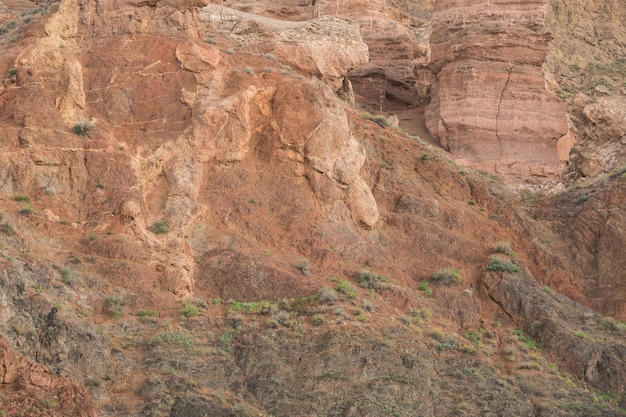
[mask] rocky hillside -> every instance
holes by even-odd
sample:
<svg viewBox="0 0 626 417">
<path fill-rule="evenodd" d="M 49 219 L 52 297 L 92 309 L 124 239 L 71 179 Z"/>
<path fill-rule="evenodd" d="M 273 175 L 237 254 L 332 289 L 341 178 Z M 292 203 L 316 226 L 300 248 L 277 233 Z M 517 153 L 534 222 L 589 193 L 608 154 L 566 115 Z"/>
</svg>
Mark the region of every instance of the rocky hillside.
<svg viewBox="0 0 626 417">
<path fill-rule="evenodd" d="M 1 0 L 0 9 L 0 347 L 3 360 L 0 415 L 13 416 L 450 416 L 617 416 L 626 414 L 626 277 L 623 266 L 626 179 L 621 144 L 624 133 L 624 3 L 531 2 L 433 1 L 240 1 L 204 2 L 66 0 L 36 4 L 22 0 Z"/>
</svg>

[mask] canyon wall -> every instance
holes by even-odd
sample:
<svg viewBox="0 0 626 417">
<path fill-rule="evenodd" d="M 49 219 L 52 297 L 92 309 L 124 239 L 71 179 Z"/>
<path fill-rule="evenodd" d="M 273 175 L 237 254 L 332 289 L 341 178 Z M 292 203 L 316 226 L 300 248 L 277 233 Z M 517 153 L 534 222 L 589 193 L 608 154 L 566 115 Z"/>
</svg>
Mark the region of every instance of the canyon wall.
<svg viewBox="0 0 626 417">
<path fill-rule="evenodd" d="M 567 145 L 560 153 L 557 149 L 559 141 L 567 142 L 569 129 L 565 105 L 546 91 L 542 66 L 548 53 L 551 37 L 543 32 L 547 2 L 542 0 L 529 2 L 468 0 L 454 1 L 439 1 L 434 10 L 432 24 L 430 69 L 437 74 L 431 93 L 431 101 L 426 110 L 426 124 L 429 130 L 461 163 L 499 173 L 517 175 L 527 178 L 557 175 L 568 154 Z"/>
</svg>

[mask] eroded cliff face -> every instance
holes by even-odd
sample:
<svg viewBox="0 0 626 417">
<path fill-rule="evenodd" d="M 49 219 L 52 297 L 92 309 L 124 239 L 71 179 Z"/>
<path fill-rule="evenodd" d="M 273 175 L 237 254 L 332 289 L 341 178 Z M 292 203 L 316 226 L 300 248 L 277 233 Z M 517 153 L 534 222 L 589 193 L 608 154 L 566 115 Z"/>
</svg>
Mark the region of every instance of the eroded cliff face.
<svg viewBox="0 0 626 417">
<path fill-rule="evenodd" d="M 320 18 L 306 25 L 287 25 L 277 21 L 247 20 L 222 8 L 206 8 L 198 17 L 194 10 L 163 4 L 154 10 L 139 4 L 138 13 L 130 22 L 115 24 L 126 9 L 106 4 L 96 7 L 90 3 L 64 2 L 46 25 L 47 36 L 38 39 L 15 59 L 15 72 L 4 95 L 3 118 L 8 122 L 1 139 L 6 148 L 0 175 L 4 192 L 38 195 L 48 201 L 69 201 L 48 216 L 90 219 L 99 222 L 101 228 L 121 232 L 142 255 L 130 254 L 120 256 L 145 259 L 160 272 L 163 285 L 179 295 L 192 295 L 194 260 L 183 238 L 185 231 L 209 207 L 198 198 L 208 176 L 208 165 L 239 162 L 255 151 L 253 146 L 263 146 L 269 159 L 282 158 L 294 175 L 309 179 L 317 195 L 328 195 L 322 203 L 326 211 L 341 209 L 357 224 L 375 225 L 379 213 L 369 188 L 358 175 L 366 153 L 349 131 L 346 115 L 332 91 L 342 88 L 346 72 L 367 60 L 367 49 L 354 25 L 344 20 Z M 274 54 L 258 58 L 256 64 L 238 59 L 198 38 L 204 23 L 239 26 L 232 38 L 262 52 L 270 46 Z M 278 88 L 277 83 L 294 69 L 324 80 L 327 84 L 282 83 Z M 95 126 L 88 145 L 68 130 L 75 124 L 88 119 Z M 158 218 L 180 231 L 159 239 L 148 231 Z M 34 107 L 50 115 L 44 125 L 29 114 Z M 100 253 L 116 253 L 114 240 L 109 247 L 103 242 L 96 247 Z M 296 111 L 289 108 L 300 96 L 301 102 Z M 346 53 L 337 54 L 336 44 L 340 44 Z M 66 26 L 65 21 L 79 22 L 80 26 Z M 270 35 L 274 43 L 269 44 L 262 34 Z"/>
<path fill-rule="evenodd" d="M 626 94 L 626 29 L 623 24 L 626 17 L 626 3 L 617 1 L 597 2 L 566 2 L 552 0 L 546 18 L 546 29 L 555 35 L 545 64 L 549 85 L 568 106 L 572 120 L 578 131 L 576 144 L 572 154 L 572 160 L 565 173 L 566 181 L 591 179 L 621 168 L 626 162 L 623 146 L 626 141 L 626 119 L 624 115 L 624 98 Z"/>
<path fill-rule="evenodd" d="M 557 176 L 566 158 L 569 150 L 565 148 L 560 156 L 558 150 L 558 140 L 564 140 L 569 130 L 565 105 L 546 91 L 542 66 L 547 56 L 550 36 L 543 33 L 547 1 L 519 2 L 501 2 L 469 1 L 455 2 L 439 1 L 433 13 L 433 30 L 430 40 L 432 50 L 430 64 L 437 76 L 431 92 L 431 101 L 426 110 L 426 124 L 431 133 L 459 160 L 471 166 L 479 167 L 495 172 L 527 178 Z"/>
</svg>

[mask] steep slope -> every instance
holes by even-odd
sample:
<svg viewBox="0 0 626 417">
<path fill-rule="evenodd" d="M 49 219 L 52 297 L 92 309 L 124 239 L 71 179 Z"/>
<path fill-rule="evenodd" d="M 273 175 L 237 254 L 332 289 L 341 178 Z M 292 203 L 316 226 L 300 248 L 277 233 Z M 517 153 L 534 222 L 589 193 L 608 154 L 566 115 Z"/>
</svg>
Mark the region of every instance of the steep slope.
<svg viewBox="0 0 626 417">
<path fill-rule="evenodd" d="M 2 289 L 0 325 L 11 365 L 28 365 L 46 384 L 23 384 L 5 375 L 3 383 L 12 396 L 1 405 L 5 413 L 19 412 L 16 404 L 27 398 L 31 415 L 95 416 L 406 415 L 624 415 L 624 326 L 583 306 L 594 305 L 564 237 L 530 216 L 505 179 L 456 165 L 443 153 L 345 100 L 352 91 L 346 76 L 368 58 L 358 26 L 349 20 L 324 15 L 337 2 L 280 2 L 259 17 L 256 2 L 238 8 L 168 1 L 127 3 L 65 0 L 51 7 L 0 54 L 4 82 L 0 97 L 0 243 Z M 383 5 L 353 2 L 344 13 L 381 13 Z"/>
</svg>

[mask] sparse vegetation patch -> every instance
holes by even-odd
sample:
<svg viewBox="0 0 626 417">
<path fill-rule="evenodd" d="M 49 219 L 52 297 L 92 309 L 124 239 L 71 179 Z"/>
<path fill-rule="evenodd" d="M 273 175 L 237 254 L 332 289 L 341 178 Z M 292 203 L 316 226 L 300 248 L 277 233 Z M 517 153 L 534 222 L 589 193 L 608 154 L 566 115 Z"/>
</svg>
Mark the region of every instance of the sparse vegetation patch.
<svg viewBox="0 0 626 417">
<path fill-rule="evenodd" d="M 500 272 L 498 271 L 504 272 L 515 273 L 520 271 L 520 267 L 511 262 L 506 260 L 502 260 L 501 258 L 497 257 L 492 257 L 489 265 L 486 267 L 488 271 Z"/>
<path fill-rule="evenodd" d="M 385 116 L 381 115 L 374 115 L 368 112 L 367 112 L 363 114 L 364 118 L 373 122 L 384 128 L 392 126 L 391 125 L 391 123 Z"/>
<path fill-rule="evenodd" d="M 506 242 L 502 241 L 504 242 L 498 242 L 493 248 L 495 252 L 500 253 L 513 257 L 517 254 L 512 250 L 510 243 Z"/>
<path fill-rule="evenodd" d="M 72 130 L 74 134 L 84 137 L 88 137 L 93 129 L 95 125 L 93 122 L 87 119 L 84 119 L 79 122 L 73 126 Z"/>
<path fill-rule="evenodd" d="M 449 268 L 445 268 L 440 270 L 433 274 L 432 280 L 438 284 L 448 286 L 457 285 L 461 283 L 463 279 L 461 274 L 458 269 Z"/>
<path fill-rule="evenodd" d="M 341 293 L 345 295 L 349 298 L 355 298 L 358 294 L 358 293 L 354 287 L 349 281 L 341 279 L 337 281 L 337 286 L 336 288 L 337 292 Z"/>
<path fill-rule="evenodd" d="M 169 229 L 167 225 L 164 220 L 161 219 L 153 223 L 152 228 L 153 233 L 156 234 L 165 234 L 169 232 Z"/>
<path fill-rule="evenodd" d="M 380 275 L 370 271 L 364 270 L 359 273 L 357 277 L 357 282 L 360 287 L 374 290 L 375 291 L 379 291 L 388 287 L 386 283 L 388 278 L 383 275 Z"/>
</svg>

